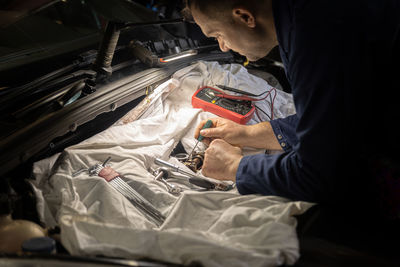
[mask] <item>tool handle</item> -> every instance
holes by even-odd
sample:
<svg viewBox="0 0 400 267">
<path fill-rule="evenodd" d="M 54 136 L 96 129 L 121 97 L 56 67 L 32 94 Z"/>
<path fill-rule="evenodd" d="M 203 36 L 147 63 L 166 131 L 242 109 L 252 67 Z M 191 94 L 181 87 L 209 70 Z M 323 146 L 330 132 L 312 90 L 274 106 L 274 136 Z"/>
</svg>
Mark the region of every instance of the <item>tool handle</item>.
<svg viewBox="0 0 400 267">
<path fill-rule="evenodd" d="M 210 190 L 215 188 L 215 184 L 207 180 L 197 177 L 190 177 L 189 180 L 189 182 L 200 187 Z"/>
<path fill-rule="evenodd" d="M 211 120 L 207 120 L 207 121 L 202 128 L 202 129 L 206 129 L 212 127 L 213 124 Z M 200 134 L 197 140 L 200 141 L 202 141 L 204 138 L 205 137 Z"/>
</svg>

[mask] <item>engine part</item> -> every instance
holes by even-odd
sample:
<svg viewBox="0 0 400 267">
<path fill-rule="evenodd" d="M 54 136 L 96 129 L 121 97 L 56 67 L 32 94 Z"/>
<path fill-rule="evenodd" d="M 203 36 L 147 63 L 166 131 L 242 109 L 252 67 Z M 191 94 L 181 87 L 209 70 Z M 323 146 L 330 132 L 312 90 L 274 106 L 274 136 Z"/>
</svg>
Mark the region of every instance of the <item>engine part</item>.
<svg viewBox="0 0 400 267">
<path fill-rule="evenodd" d="M 190 159 L 189 157 L 185 162 L 182 162 L 190 169 L 194 172 L 201 170 L 204 160 L 204 152 L 195 152 L 191 155 Z"/>
</svg>

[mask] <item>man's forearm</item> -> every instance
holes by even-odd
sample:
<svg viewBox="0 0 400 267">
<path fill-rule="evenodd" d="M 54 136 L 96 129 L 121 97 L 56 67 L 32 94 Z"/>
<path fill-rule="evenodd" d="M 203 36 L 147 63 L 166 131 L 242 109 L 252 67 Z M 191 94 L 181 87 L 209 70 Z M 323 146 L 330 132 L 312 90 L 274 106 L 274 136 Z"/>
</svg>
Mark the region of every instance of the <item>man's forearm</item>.
<svg viewBox="0 0 400 267">
<path fill-rule="evenodd" d="M 257 148 L 262 148 L 270 150 L 282 150 L 282 148 L 279 143 L 269 122 L 264 122 L 249 126 L 248 125 L 247 134 L 247 135 L 245 139 L 246 143 L 245 146 Z"/>
</svg>

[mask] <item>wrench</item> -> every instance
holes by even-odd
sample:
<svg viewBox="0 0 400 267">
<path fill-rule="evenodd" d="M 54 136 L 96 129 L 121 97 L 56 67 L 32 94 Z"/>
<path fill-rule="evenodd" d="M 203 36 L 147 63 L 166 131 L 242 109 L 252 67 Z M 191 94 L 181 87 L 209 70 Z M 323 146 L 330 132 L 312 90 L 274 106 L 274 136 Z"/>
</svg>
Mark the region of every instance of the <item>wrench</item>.
<svg viewBox="0 0 400 267">
<path fill-rule="evenodd" d="M 166 181 L 166 180 L 170 174 L 167 168 L 158 168 L 157 172 L 156 173 L 155 180 L 163 183 L 167 188 L 168 192 L 174 195 L 179 195 L 182 191 L 182 189 L 181 188 Z"/>
</svg>

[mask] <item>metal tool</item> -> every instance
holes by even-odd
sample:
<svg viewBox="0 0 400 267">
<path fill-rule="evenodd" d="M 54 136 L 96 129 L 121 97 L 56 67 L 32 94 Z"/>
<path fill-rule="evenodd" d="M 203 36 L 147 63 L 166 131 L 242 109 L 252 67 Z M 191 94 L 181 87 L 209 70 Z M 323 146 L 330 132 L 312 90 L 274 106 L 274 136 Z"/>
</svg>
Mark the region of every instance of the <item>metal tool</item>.
<svg viewBox="0 0 400 267">
<path fill-rule="evenodd" d="M 110 167 L 106 165 L 111 159 L 109 156 L 103 164 L 96 164 L 87 169 L 82 169 L 77 171 L 73 173 L 73 176 L 76 176 L 80 173 L 87 170 L 90 176 L 94 176 L 96 175 L 103 178 L 115 189 L 120 193 L 126 197 L 131 203 L 141 211 L 144 216 L 155 223 L 159 227 L 165 220 L 165 216 L 159 211 L 147 200 L 128 184 L 120 177 L 120 174 Z"/>
<path fill-rule="evenodd" d="M 188 157 L 188 159 L 191 159 L 193 153 L 199 142 L 203 140 L 204 138 L 205 137 L 200 134 L 199 135 L 197 139 L 196 143 Z M 209 128 L 212 127 L 213 124 L 211 120 L 207 120 L 207 121 L 202 128 L 203 129 Z"/>
<path fill-rule="evenodd" d="M 188 181 L 193 184 L 206 189 L 210 190 L 215 189 L 213 190 L 227 191 L 233 188 L 232 187 L 232 186 L 228 184 L 215 182 L 212 182 L 201 177 L 193 174 L 180 168 L 180 167 L 163 160 L 156 158 L 155 161 L 156 164 L 167 166 L 173 170 L 185 175 L 188 177 Z"/>
<path fill-rule="evenodd" d="M 163 167 L 159 167 L 155 173 L 155 180 L 163 183 L 167 188 L 168 192 L 174 195 L 178 195 L 183 191 L 182 188 L 181 188 L 166 181 L 166 180 L 170 175 L 170 173 L 168 169 Z"/>
<path fill-rule="evenodd" d="M 190 159 L 189 158 L 187 153 L 183 153 L 177 154 L 174 156 L 177 160 L 181 162 L 187 167 L 195 173 L 201 169 L 204 161 L 205 153 L 204 151 L 194 151 Z"/>
</svg>

